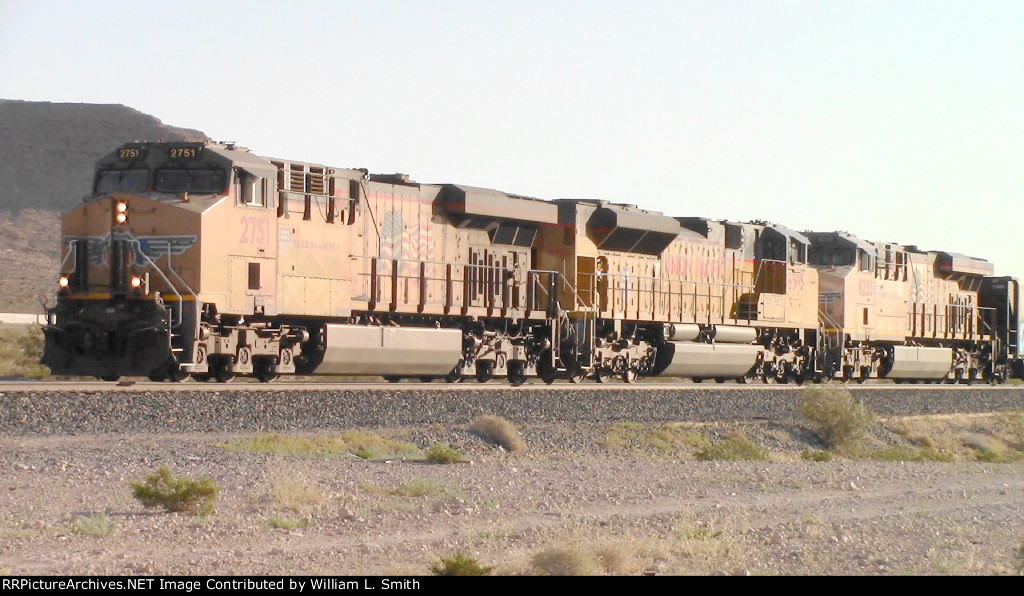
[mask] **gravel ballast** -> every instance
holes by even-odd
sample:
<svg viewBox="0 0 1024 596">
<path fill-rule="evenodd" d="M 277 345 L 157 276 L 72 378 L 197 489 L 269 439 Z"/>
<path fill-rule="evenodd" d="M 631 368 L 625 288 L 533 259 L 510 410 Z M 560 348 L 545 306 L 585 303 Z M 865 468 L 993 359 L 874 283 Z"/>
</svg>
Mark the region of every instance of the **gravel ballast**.
<svg viewBox="0 0 1024 596">
<path fill-rule="evenodd" d="M 304 390 L 279 391 L 269 390 L 191 391 L 184 385 L 177 391 L 0 391 L 0 433 L 11 436 L 48 434 L 313 430 L 336 428 L 466 424 L 480 414 L 499 415 L 519 425 L 571 423 L 694 421 L 698 422 L 759 419 L 793 423 L 800 421 L 795 408 L 802 394 L 800 389 L 737 389 L 719 388 L 588 390 L 563 389 L 556 391 L 501 389 L 451 391 L 446 389 Z M 851 389 L 852 394 L 878 416 L 893 416 L 987 412 L 1024 407 L 1024 389 L 1016 386 L 1004 388 Z"/>
</svg>

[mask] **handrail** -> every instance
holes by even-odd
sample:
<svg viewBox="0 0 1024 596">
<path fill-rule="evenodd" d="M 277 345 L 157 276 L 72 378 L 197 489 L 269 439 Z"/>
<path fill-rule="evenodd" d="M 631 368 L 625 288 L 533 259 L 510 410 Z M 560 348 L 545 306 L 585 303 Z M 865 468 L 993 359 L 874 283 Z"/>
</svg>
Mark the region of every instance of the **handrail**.
<svg viewBox="0 0 1024 596">
<path fill-rule="evenodd" d="M 427 285 L 441 283 L 478 284 L 479 295 L 470 297 L 470 291 L 463 294 L 463 305 L 445 304 L 449 306 L 473 307 L 472 301 L 483 296 L 500 296 L 500 304 L 491 303 L 489 298 L 486 305 L 476 305 L 481 308 L 522 308 L 528 311 L 547 309 L 552 299 L 557 303 L 557 294 L 552 298 L 547 284 L 539 282 L 542 276 L 550 280 L 560 275 L 557 271 L 537 270 L 526 270 L 525 279 L 518 279 L 516 286 L 526 287 L 525 304 L 513 307 L 505 302 L 505 294 L 499 290 L 510 286 L 501 279 L 501 274 L 516 271 L 510 267 L 480 263 L 456 263 L 444 261 L 405 259 L 360 255 L 349 255 L 353 260 L 370 262 L 370 267 L 361 267 L 355 275 L 371 285 L 361 287 L 368 292 L 365 298 L 368 302 L 376 302 L 383 284 L 378 285 L 375 280 L 386 278 L 394 282 L 405 280 Z M 449 267 L 461 269 L 466 274 L 460 279 L 448 278 Z M 547 305 L 541 305 L 539 300 L 530 301 L 531 293 L 546 299 Z M 381 273 L 377 267 L 377 262 L 393 269 L 388 273 Z M 437 268 L 442 274 L 425 275 L 427 268 Z M 426 296 L 421 294 L 420 301 L 410 301 L 409 304 L 426 304 Z M 423 294 L 426 290 L 422 287 L 418 290 Z M 397 299 L 392 295 L 392 302 Z M 444 292 L 450 291 L 446 286 Z"/>
<path fill-rule="evenodd" d="M 135 255 L 140 255 L 146 264 L 154 269 L 165 283 L 177 297 L 177 320 L 179 325 L 183 320 L 183 296 L 171 281 L 149 256 L 141 249 L 141 242 L 136 239 L 129 239 L 130 244 L 135 250 Z M 168 261 L 168 269 L 187 290 L 188 294 L 195 298 L 196 294 L 173 268 L 171 262 L 171 255 L 168 247 L 166 254 Z"/>
<path fill-rule="evenodd" d="M 692 299 L 693 309 L 689 314 L 696 318 L 698 302 L 702 300 L 709 306 L 717 302 L 721 308 L 723 318 L 740 319 L 744 317 L 728 316 L 725 306 L 730 290 L 736 303 L 742 294 L 755 292 L 756 285 L 739 282 L 732 283 L 695 280 L 669 279 L 654 276 L 636 275 L 629 273 L 609 273 L 597 272 L 582 274 L 594 280 L 591 285 L 595 287 L 593 292 L 596 296 L 596 281 L 602 277 L 612 280 L 608 289 L 609 296 L 624 291 L 641 293 L 640 287 L 629 287 L 648 284 L 650 287 L 642 291 L 650 296 L 654 305 L 653 310 L 657 310 L 658 303 L 676 296 Z M 598 301 L 594 299 L 593 312 L 601 312 Z M 711 308 L 707 308 L 708 322 L 711 323 Z M 668 310 L 673 310 L 670 303 Z"/>
</svg>

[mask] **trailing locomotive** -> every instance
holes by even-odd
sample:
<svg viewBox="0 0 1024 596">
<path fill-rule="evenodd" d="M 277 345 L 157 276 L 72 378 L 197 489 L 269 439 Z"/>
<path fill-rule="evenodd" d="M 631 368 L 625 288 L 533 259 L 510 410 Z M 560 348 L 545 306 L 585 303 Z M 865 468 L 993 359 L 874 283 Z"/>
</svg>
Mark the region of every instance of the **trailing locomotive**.
<svg viewBox="0 0 1024 596">
<path fill-rule="evenodd" d="M 419 184 L 402 175 L 371 175 L 367 171 L 261 157 L 227 143 L 128 143 L 98 162 L 93 194 L 63 218 L 61 267 L 57 302 L 49 310 L 43 361 L 55 375 L 91 375 L 110 380 L 124 376 L 227 381 L 239 374 L 269 381 L 281 374 L 356 375 L 448 380 L 505 378 L 515 386 L 535 375 L 545 381 L 621 378 L 628 382 L 647 375 L 764 382 L 870 378 L 1003 380 L 1011 369 L 1018 373 L 1018 284 L 1012 278 L 993 278 L 987 261 L 863 241 L 847 235 L 801 233 L 765 222 L 739 223 L 666 215 L 625 204 L 579 199 L 547 201 L 455 184 Z M 867 301 L 855 293 L 876 287 Z"/>
<path fill-rule="evenodd" d="M 888 378 L 896 380 L 973 381 L 1001 382 L 1020 365 L 1018 346 L 1018 312 L 1019 284 L 1014 278 L 990 276 L 995 268 L 987 261 L 954 253 L 920 250 L 914 246 L 866 241 L 844 232 L 812 233 L 811 262 L 819 272 L 822 287 L 820 315 L 830 348 L 829 358 L 844 379 L 862 382 L 869 378 Z"/>
</svg>

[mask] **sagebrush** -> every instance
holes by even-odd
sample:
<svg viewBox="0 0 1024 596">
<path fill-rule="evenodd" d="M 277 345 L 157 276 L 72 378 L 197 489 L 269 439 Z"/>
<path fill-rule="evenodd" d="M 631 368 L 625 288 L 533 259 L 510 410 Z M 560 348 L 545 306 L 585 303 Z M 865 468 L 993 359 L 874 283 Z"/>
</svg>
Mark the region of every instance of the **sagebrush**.
<svg viewBox="0 0 1024 596">
<path fill-rule="evenodd" d="M 827 447 L 834 449 L 852 444 L 864 437 L 874 421 L 873 415 L 863 403 L 856 400 L 847 389 L 834 385 L 808 387 L 802 390 L 805 394 L 797 406 L 797 412 L 810 423 L 814 432 Z"/>
</svg>

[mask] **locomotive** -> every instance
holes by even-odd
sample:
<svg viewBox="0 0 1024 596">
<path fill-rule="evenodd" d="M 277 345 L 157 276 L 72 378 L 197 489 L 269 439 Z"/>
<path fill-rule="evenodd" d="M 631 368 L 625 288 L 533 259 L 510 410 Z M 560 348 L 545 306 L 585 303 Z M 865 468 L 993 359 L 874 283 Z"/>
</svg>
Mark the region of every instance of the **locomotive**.
<svg viewBox="0 0 1024 596">
<path fill-rule="evenodd" d="M 740 223 L 696 217 L 675 217 L 623 203 L 585 199 L 543 200 L 464 185 L 416 183 L 403 174 L 390 175 L 259 156 L 232 144 L 200 142 L 136 142 L 123 145 L 97 163 L 92 195 L 63 217 L 57 300 L 47 312 L 43 361 L 55 375 L 87 375 L 113 381 L 123 376 L 228 381 L 240 374 L 268 382 L 283 374 L 381 376 L 394 382 L 403 378 L 488 381 L 498 376 L 517 386 L 536 376 L 546 382 L 655 376 L 771 383 L 878 378 L 998 382 L 1020 373 L 1018 281 L 993 275 L 989 262 L 956 254 L 865 241 L 845 233 L 802 233 L 764 221 Z"/>
</svg>

